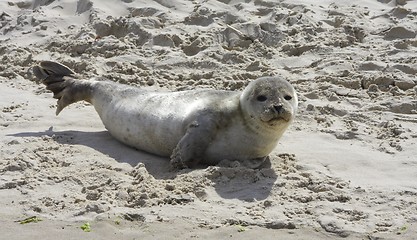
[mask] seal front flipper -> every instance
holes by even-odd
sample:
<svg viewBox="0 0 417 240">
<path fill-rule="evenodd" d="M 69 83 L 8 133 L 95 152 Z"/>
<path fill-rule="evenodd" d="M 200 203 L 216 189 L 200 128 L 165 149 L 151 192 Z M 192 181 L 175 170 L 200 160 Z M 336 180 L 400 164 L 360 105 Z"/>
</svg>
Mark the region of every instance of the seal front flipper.
<svg viewBox="0 0 417 240">
<path fill-rule="evenodd" d="M 57 115 L 67 106 L 78 101 L 86 100 L 86 101 L 90 102 L 91 94 L 92 93 L 91 84 L 87 81 L 77 80 L 75 74 L 72 70 L 65 66 L 61 64 L 55 62 L 47 61 L 40 62 L 40 66 L 34 66 L 33 71 L 36 77 L 41 80 L 44 85 L 46 85 L 46 89 L 52 91 L 54 94 L 54 98 L 58 99 L 58 104 L 56 114 Z"/>
<path fill-rule="evenodd" d="M 247 159 L 242 161 L 242 165 L 247 167 L 248 168 L 254 169 L 269 168 L 271 167 L 271 164 L 269 156 L 265 156 L 267 157 L 262 157 L 251 159 Z"/>
<path fill-rule="evenodd" d="M 208 146 L 215 136 L 216 132 L 217 125 L 213 119 L 217 119 L 213 116 L 209 116 L 202 114 L 199 119 L 194 121 L 188 125 L 185 135 L 181 139 L 173 151 L 170 158 L 171 159 L 170 164 L 173 169 L 181 169 L 189 167 L 193 167 L 199 163 L 204 157 L 204 154 Z"/>
</svg>

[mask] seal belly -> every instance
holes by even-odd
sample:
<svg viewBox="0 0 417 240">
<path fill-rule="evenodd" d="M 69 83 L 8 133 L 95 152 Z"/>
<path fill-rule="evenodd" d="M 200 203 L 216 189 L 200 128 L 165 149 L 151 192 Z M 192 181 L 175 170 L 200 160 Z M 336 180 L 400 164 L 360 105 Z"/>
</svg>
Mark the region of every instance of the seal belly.
<svg viewBox="0 0 417 240">
<path fill-rule="evenodd" d="M 194 113 L 205 108 L 212 98 L 217 94 L 213 91 L 203 91 L 199 90 L 195 91 L 171 92 L 153 92 L 145 90 L 108 82 L 95 82 L 94 91 L 92 102 L 103 123 L 110 134 L 120 141 L 128 145 L 147 152 L 166 157 L 171 156 L 174 149 L 185 134 L 187 127 L 192 120 Z"/>
<path fill-rule="evenodd" d="M 210 164 L 216 164 L 221 161 L 226 159 L 229 160 L 250 160 L 267 156 L 276 146 L 278 142 L 279 136 L 266 136 L 249 131 L 239 120 L 231 125 L 226 129 L 221 129 L 206 150 L 204 161 Z"/>
<path fill-rule="evenodd" d="M 101 111 L 97 110 L 105 126 L 113 137 L 124 143 L 138 149 L 162 156 L 170 156 L 173 150 L 185 132 L 184 121 L 184 117 L 188 107 L 184 103 L 173 98 L 173 96 L 165 93 L 149 92 L 138 92 L 136 95 L 123 98 L 115 97 L 108 104 L 101 107 Z"/>
</svg>

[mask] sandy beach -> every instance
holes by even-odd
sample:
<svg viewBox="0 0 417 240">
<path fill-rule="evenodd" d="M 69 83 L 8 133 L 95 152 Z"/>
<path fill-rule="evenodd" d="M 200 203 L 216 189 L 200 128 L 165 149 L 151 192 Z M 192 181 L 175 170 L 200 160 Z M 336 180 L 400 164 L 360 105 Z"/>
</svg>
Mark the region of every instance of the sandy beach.
<svg viewBox="0 0 417 240">
<path fill-rule="evenodd" d="M 0 239 L 417 239 L 417 1 L 409 0 L 294 1 L 286 0 L 192 0 L 7 0 L 0 3 Z M 117 141 L 109 134 L 92 106 L 85 102 L 74 103 L 55 116 L 56 100 L 34 76 L 31 68 L 44 60 L 57 61 L 71 68 L 83 79 L 101 76 L 113 81 L 156 91 L 177 91 L 203 88 L 240 91 L 251 81 L 262 76 L 281 75 L 293 85 L 298 93 L 299 109 L 295 120 L 270 155 L 271 167 L 253 170 L 243 166 L 231 167 L 222 165 L 176 171 L 170 171 L 169 159 L 138 151 Z"/>
</svg>

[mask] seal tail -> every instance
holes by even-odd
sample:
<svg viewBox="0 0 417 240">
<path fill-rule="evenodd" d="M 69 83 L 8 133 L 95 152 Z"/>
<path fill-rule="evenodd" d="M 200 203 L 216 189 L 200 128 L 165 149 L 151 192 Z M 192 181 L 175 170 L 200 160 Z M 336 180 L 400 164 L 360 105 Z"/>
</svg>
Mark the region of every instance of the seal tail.
<svg viewBox="0 0 417 240">
<path fill-rule="evenodd" d="M 49 61 L 42 61 L 39 66 L 34 66 L 33 71 L 36 77 L 41 80 L 44 85 L 46 85 L 46 89 L 52 91 L 54 95 L 54 98 L 58 99 L 57 103 L 56 116 L 67 106 L 73 103 L 84 100 L 90 102 L 91 95 L 92 91 L 91 88 L 91 84 L 87 81 L 80 80 L 76 79 L 75 73 L 67 67 L 61 64 L 55 62 Z"/>
</svg>

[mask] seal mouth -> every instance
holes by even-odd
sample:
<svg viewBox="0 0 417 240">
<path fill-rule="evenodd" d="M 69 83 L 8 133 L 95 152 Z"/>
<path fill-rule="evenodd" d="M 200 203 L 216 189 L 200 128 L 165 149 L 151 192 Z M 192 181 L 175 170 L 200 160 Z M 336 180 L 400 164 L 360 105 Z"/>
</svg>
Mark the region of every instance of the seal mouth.
<svg viewBox="0 0 417 240">
<path fill-rule="evenodd" d="M 276 125 L 280 122 L 289 122 L 291 120 L 291 116 L 281 115 L 277 115 L 279 116 L 275 116 L 270 119 L 271 120 L 265 121 L 270 125 Z"/>
<path fill-rule="evenodd" d="M 292 120 L 291 115 L 292 114 L 278 114 L 280 115 L 275 115 L 267 117 L 268 116 L 261 117 L 261 120 L 266 124 L 271 127 L 278 126 L 284 123 L 288 123 Z"/>
<path fill-rule="evenodd" d="M 288 111 L 283 110 L 279 111 L 268 111 L 264 112 L 263 116 L 261 116 L 261 120 L 271 125 L 275 125 L 279 123 L 280 122 L 290 122 L 292 119 L 292 114 Z"/>
<path fill-rule="evenodd" d="M 291 120 L 290 116 L 284 116 L 286 115 L 282 116 L 284 115 L 278 115 L 280 116 L 276 116 L 270 119 L 268 122 L 284 121 L 288 122 L 289 121 Z"/>
</svg>

